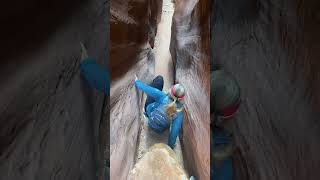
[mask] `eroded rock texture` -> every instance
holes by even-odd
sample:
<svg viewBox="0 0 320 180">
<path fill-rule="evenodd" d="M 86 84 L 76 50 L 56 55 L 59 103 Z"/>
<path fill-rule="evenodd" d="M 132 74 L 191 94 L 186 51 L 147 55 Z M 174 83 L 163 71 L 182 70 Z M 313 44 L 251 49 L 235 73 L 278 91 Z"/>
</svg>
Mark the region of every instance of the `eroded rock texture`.
<svg viewBox="0 0 320 180">
<path fill-rule="evenodd" d="M 185 107 L 186 111 L 183 127 L 182 141 L 184 154 L 186 155 L 184 159 L 189 174 L 195 176 L 196 179 L 209 179 L 210 175 L 210 105 L 210 96 L 209 92 L 210 86 L 210 33 L 209 29 L 210 11 L 210 1 L 202 0 L 188 0 L 184 1 L 180 0 L 176 0 L 175 12 L 173 18 L 171 44 L 170 49 L 175 65 L 175 81 L 182 84 L 186 87 Z"/>
<path fill-rule="evenodd" d="M 144 82 L 150 82 L 154 68 L 154 57 L 151 48 L 154 41 L 156 24 L 160 19 L 162 1 L 154 0 L 120 0 L 122 1 L 112 0 L 110 9 L 111 15 L 110 26 L 111 30 L 110 37 L 111 80 L 110 105 L 111 109 L 110 120 L 110 172 L 111 179 L 117 179 L 121 180 L 126 179 L 135 162 L 136 149 L 138 146 L 138 138 L 141 121 L 141 117 L 140 109 L 142 102 L 142 94 L 138 92 L 134 85 L 135 75 Z"/>
<path fill-rule="evenodd" d="M 320 131 L 319 127 L 320 103 L 320 68 L 319 57 L 320 37 L 319 12 L 320 6 L 319 1 L 313 0 L 306 1 L 290 0 L 247 0 L 243 1 L 231 0 L 219 0 L 214 3 L 212 23 L 212 37 L 213 45 L 212 49 L 213 61 L 220 63 L 225 69 L 234 75 L 239 82 L 242 90 L 242 105 L 239 111 L 235 129 L 240 156 L 236 156 L 236 172 L 239 179 L 250 179 L 254 180 L 279 179 L 287 180 L 296 179 L 319 179 L 320 173 L 320 144 L 319 137 Z"/>
<path fill-rule="evenodd" d="M 124 74 L 131 67 L 138 61 L 137 57 L 143 49 L 150 49 L 150 46 L 153 47 L 153 44 L 156 33 L 157 22 L 159 22 L 161 14 L 162 1 L 150 0 L 144 0 L 140 1 L 136 0 L 119 0 L 121 1 L 112 0 L 110 3 L 110 11 L 111 15 L 110 22 L 110 40 L 112 44 L 110 48 L 111 69 L 111 73 L 112 79 L 118 78 Z M 148 44 L 149 41 L 153 43 Z"/>
<path fill-rule="evenodd" d="M 87 46 L 89 55 L 98 60 L 101 65 L 106 64 L 108 10 L 105 6 L 106 1 L 95 0 L 90 2 L 80 1 L 63 1 L 59 0 L 52 2 L 31 1 L 18 3 L 8 2 L 3 4 L 2 8 L 1 24 L 7 27 L 0 30 L 1 48 L 1 63 L 0 72 L 1 76 L 0 101 L 0 179 L 20 180 L 75 179 L 97 179 L 96 175 L 98 168 L 97 160 L 101 159 L 98 140 L 103 98 L 103 94 L 91 89 L 80 77 L 79 69 L 80 47 L 80 40 Z"/>
</svg>

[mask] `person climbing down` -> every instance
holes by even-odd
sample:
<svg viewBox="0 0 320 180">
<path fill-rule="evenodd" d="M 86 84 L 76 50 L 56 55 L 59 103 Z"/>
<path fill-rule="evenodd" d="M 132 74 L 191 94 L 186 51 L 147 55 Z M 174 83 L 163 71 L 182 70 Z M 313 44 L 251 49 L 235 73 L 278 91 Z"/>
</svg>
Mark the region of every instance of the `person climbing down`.
<svg viewBox="0 0 320 180">
<path fill-rule="evenodd" d="M 80 69 L 81 75 L 84 77 L 91 87 L 103 92 L 105 95 L 109 95 L 109 86 L 110 88 L 109 81 L 109 75 L 108 71 L 100 66 L 94 59 L 90 58 L 89 57 L 87 51 L 85 47 L 82 43 L 80 43 L 81 47 L 82 55 L 81 54 Z"/>
<path fill-rule="evenodd" d="M 184 87 L 180 84 L 175 84 L 170 88 L 168 93 L 162 92 L 164 82 L 163 77 L 159 75 L 154 79 L 150 86 L 146 85 L 136 78 L 135 82 L 135 86 L 147 94 L 147 98 L 145 104 L 145 114 L 148 119 L 148 125 L 151 129 L 160 134 L 164 132 L 165 130 L 170 128 L 170 132 L 168 140 L 168 145 L 173 149 L 176 143 L 176 139 L 180 132 L 183 120 L 183 105 L 182 101 L 184 97 L 185 93 Z"/>
<path fill-rule="evenodd" d="M 220 69 L 217 69 L 212 72 L 211 77 L 211 97 L 210 97 L 212 105 L 211 108 L 211 136 L 214 138 L 211 138 L 211 148 L 213 151 L 211 154 L 211 180 L 233 180 L 233 164 L 231 156 L 234 148 L 233 141 L 233 134 L 229 127 L 230 121 L 235 114 L 238 110 L 241 102 L 240 97 L 240 88 L 237 82 L 231 75 Z"/>
</svg>

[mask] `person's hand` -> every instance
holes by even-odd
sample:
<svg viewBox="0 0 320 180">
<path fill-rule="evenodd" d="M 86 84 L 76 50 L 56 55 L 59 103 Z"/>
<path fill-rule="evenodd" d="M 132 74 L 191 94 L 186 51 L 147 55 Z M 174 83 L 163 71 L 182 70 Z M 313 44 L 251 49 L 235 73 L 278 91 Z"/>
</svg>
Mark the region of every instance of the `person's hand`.
<svg viewBox="0 0 320 180">
<path fill-rule="evenodd" d="M 80 41 L 81 49 L 81 53 L 82 53 L 81 57 L 81 61 L 82 61 L 87 58 L 88 58 L 88 54 L 86 49 L 83 43 L 81 42 Z"/>
<path fill-rule="evenodd" d="M 133 83 L 135 87 L 137 86 L 137 82 L 138 78 L 136 74 L 135 75 L 134 74 L 135 78 Z"/>
</svg>

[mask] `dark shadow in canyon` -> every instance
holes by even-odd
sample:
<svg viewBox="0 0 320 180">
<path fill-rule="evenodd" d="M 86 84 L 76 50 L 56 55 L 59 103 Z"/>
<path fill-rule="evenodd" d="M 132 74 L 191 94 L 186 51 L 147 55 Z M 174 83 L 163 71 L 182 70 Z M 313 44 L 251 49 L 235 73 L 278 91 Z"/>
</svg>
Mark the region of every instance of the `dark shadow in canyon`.
<svg viewBox="0 0 320 180">
<path fill-rule="evenodd" d="M 99 177 L 102 178 L 102 154 L 100 150 L 105 144 L 99 135 L 101 131 L 101 125 L 105 119 L 101 120 L 104 97 L 103 94 L 89 88 L 85 81 L 81 79 L 79 71 L 80 49 L 80 42 L 84 43 L 88 49 L 89 55 L 103 65 L 107 65 L 108 51 L 108 1 L 57 1 L 47 2 L 34 0 L 27 2 L 6 1 L 2 3 L 0 15 L 0 22 L 3 26 L 0 30 L 1 48 L 1 62 L 0 73 L 1 77 L 0 98 L 1 128 L 0 141 L 1 155 L 0 172 L 2 179 L 48 179 L 52 178 L 65 179 L 94 179 L 99 170 Z"/>
</svg>

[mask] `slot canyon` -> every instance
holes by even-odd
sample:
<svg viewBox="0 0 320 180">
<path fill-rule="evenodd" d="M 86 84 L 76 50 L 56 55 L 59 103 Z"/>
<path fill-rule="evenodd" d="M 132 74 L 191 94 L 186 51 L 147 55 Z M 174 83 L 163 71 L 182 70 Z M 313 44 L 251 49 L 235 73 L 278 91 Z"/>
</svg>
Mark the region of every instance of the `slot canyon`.
<svg viewBox="0 0 320 180">
<path fill-rule="evenodd" d="M 197 179 L 209 179 L 210 175 L 210 109 L 209 105 L 210 72 L 210 1 L 184 0 L 173 1 L 169 0 L 144 0 L 140 1 L 128 0 L 115 1 L 110 2 L 110 61 L 111 77 L 110 100 L 110 179 L 127 179 L 130 172 L 139 160 L 154 143 L 167 143 L 167 132 L 160 136 L 150 131 L 145 124 L 146 120 L 142 113 L 145 96 L 134 86 L 135 74 L 142 82 L 150 83 L 156 75 L 162 75 L 164 79 L 164 88 L 165 92 L 173 83 L 182 83 L 186 90 L 184 118 L 182 132 L 174 151 L 180 163 L 184 168 L 188 176 L 193 176 Z"/>
</svg>

